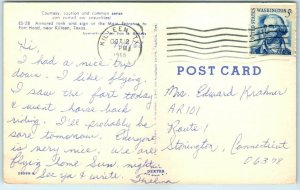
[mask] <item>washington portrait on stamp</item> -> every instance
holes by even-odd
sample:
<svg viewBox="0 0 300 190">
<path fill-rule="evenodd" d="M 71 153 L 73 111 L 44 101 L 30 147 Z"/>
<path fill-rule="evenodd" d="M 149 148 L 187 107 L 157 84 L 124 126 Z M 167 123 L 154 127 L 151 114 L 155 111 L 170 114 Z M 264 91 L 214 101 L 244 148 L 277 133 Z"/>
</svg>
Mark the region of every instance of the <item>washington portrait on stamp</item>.
<svg viewBox="0 0 300 190">
<path fill-rule="evenodd" d="M 291 33 L 292 31 L 290 23 L 290 17 L 292 13 L 290 9 L 276 8 L 253 8 L 251 12 L 252 17 L 251 35 L 251 51 L 250 49 L 251 54 L 276 55 L 291 55 Z"/>
</svg>

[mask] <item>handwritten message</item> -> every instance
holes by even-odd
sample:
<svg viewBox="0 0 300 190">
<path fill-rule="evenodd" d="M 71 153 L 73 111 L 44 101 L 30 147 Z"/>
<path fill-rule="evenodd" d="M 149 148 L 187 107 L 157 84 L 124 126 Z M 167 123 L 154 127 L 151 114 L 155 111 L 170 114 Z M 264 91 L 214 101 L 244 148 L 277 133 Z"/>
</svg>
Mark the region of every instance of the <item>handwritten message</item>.
<svg viewBox="0 0 300 190">
<path fill-rule="evenodd" d="M 13 18 L 9 10 L 20 10 L 19 4 L 10 4 L 6 6 L 4 78 L 4 180 L 10 183 L 118 183 L 157 184 L 197 183 L 291 183 L 295 176 L 295 72 L 295 57 L 254 57 L 247 54 L 245 58 L 232 58 L 231 54 L 236 52 L 227 49 L 197 54 L 226 53 L 220 58 L 198 59 L 190 61 L 176 59 L 190 56 L 168 54 L 179 51 L 193 53 L 197 50 L 169 49 L 175 46 L 184 46 L 205 51 L 223 46 L 205 46 L 211 43 L 230 43 L 222 47 L 239 48 L 232 39 L 220 39 L 202 42 L 202 38 L 223 37 L 229 34 L 217 33 L 221 30 L 231 30 L 234 23 L 228 22 L 226 29 L 194 29 L 190 27 L 170 27 L 182 22 L 183 17 L 171 22 L 159 21 L 160 16 L 149 17 L 149 11 L 136 17 L 132 14 L 137 7 L 146 11 L 146 5 L 126 5 L 127 9 L 121 9 L 121 3 L 113 11 L 111 5 L 105 4 L 101 11 L 89 4 L 89 8 L 82 9 L 78 3 L 68 7 L 66 3 L 56 10 L 54 2 L 47 10 L 45 5 L 38 6 L 32 15 L 26 15 L 26 11 L 20 12 Z M 244 37 L 248 29 L 237 29 L 235 33 L 228 36 Z M 196 5 L 200 10 L 212 10 L 213 6 L 203 7 Z M 168 32 L 173 29 L 188 30 L 193 32 Z M 168 39 L 176 35 L 185 35 L 184 39 Z M 248 10 L 250 4 L 242 4 L 240 10 Z M 234 14 L 227 10 L 225 17 L 229 18 Z M 243 26 L 247 26 L 248 18 L 244 17 Z M 166 11 L 167 7 L 163 5 L 159 11 Z M 181 43 L 170 43 L 177 40 L 186 40 Z M 168 15 L 169 20 L 176 15 Z M 198 39 L 189 40 L 187 36 Z M 252 63 L 246 61 L 253 58 Z M 197 47 L 190 44 L 197 43 Z M 189 12 L 183 8 L 183 12 Z"/>
</svg>

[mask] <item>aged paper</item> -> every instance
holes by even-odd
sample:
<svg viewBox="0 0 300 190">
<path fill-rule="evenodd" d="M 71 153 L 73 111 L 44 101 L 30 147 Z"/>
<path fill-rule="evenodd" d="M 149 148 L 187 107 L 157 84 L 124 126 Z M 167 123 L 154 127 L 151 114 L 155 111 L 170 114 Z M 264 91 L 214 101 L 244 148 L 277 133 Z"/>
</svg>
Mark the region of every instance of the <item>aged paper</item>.
<svg viewBox="0 0 300 190">
<path fill-rule="evenodd" d="M 295 183 L 296 171 L 296 3 L 290 3 L 75 3 L 4 3 L 4 182 L 9 183 L 76 183 L 125 184 L 274 184 Z"/>
</svg>

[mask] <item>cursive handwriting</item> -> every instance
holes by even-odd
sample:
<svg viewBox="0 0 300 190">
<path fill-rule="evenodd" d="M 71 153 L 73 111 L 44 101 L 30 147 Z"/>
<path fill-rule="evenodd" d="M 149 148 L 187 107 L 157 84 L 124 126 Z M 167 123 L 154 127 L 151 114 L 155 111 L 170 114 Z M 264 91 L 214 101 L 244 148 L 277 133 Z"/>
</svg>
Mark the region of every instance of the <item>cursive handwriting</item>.
<svg viewBox="0 0 300 190">
<path fill-rule="evenodd" d="M 275 149 L 273 150 L 282 149 L 288 149 L 288 144 L 286 140 L 277 141 L 271 140 L 268 138 L 257 143 L 245 144 L 243 142 L 243 134 L 241 133 L 239 134 L 238 134 L 232 145 L 230 153 L 234 155 L 235 154 L 239 153 L 241 151 L 253 150 L 258 149 Z"/>
</svg>

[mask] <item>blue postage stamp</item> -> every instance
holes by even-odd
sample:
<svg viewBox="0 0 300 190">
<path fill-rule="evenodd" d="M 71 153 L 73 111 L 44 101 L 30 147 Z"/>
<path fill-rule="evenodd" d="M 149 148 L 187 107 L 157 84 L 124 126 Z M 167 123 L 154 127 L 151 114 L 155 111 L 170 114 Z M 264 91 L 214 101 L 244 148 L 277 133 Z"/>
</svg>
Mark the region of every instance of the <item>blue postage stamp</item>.
<svg viewBox="0 0 300 190">
<path fill-rule="evenodd" d="M 295 35 L 293 31 L 295 28 L 295 23 L 293 23 L 296 13 L 296 11 L 289 7 L 269 6 L 258 5 L 251 8 L 251 22 L 249 31 L 250 31 L 250 54 L 271 55 L 293 55 L 293 50 L 295 45 L 293 41 L 295 41 Z"/>
</svg>

